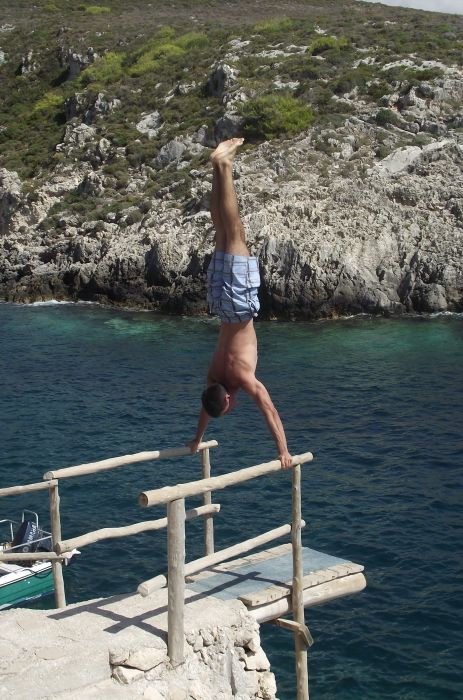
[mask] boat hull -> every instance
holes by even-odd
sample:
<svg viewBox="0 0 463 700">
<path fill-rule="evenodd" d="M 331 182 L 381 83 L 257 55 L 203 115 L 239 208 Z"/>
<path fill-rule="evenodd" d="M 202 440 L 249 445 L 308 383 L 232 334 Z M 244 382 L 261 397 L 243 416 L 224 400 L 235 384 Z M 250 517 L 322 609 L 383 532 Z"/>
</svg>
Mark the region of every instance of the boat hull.
<svg viewBox="0 0 463 700">
<path fill-rule="evenodd" d="M 0 577 L 0 609 L 4 609 L 51 594 L 54 590 L 54 583 L 51 564 L 48 562 L 30 569 L 23 569 L 13 575 L 9 574 Z"/>
</svg>

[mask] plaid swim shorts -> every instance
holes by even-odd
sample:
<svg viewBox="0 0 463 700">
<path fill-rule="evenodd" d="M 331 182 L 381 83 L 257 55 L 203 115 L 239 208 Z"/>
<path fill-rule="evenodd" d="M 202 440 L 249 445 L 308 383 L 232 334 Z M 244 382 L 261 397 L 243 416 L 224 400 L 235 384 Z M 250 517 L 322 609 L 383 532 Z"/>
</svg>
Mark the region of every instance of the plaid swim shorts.
<svg viewBox="0 0 463 700">
<path fill-rule="evenodd" d="M 215 251 L 211 259 L 207 273 L 207 299 L 210 313 L 219 316 L 222 321 L 233 323 L 245 322 L 257 316 L 260 306 L 258 295 L 258 289 L 260 285 L 260 277 L 257 257 L 253 257 L 229 254 L 222 251 Z"/>
</svg>

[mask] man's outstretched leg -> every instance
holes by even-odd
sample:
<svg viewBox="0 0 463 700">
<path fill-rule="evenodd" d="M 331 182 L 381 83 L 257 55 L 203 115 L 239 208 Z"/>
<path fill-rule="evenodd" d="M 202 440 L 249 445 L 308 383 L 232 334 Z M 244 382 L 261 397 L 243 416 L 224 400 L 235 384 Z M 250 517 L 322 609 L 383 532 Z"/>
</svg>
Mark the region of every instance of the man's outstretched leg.
<svg viewBox="0 0 463 700">
<path fill-rule="evenodd" d="M 234 255 L 249 256 L 249 252 L 246 245 L 244 228 L 240 218 L 238 203 L 234 186 L 232 169 L 234 156 L 238 147 L 243 144 L 244 138 L 234 138 L 221 143 L 210 156 L 213 167 L 213 176 L 211 202 L 211 214 L 216 232 L 216 250 Z"/>
<path fill-rule="evenodd" d="M 243 138 L 235 138 L 222 142 L 211 155 L 213 174 L 211 201 L 211 214 L 216 233 L 215 249 L 207 271 L 208 287 L 207 298 L 210 312 L 219 316 L 224 324 L 243 324 L 253 320 L 259 310 L 258 289 L 260 282 L 258 260 L 250 255 L 245 241 L 245 231 L 239 215 L 239 208 L 233 181 L 233 159 L 238 148 L 243 142 Z"/>
</svg>

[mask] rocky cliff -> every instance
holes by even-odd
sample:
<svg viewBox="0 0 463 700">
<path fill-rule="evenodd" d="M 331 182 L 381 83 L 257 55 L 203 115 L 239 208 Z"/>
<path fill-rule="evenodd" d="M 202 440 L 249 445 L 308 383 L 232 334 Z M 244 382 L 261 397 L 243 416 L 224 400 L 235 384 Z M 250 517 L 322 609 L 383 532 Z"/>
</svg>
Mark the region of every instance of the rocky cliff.
<svg viewBox="0 0 463 700">
<path fill-rule="evenodd" d="M 304 36 L 298 35 L 293 22 L 259 26 L 220 38 L 212 57 L 199 39 L 170 38 L 172 61 L 179 61 L 183 45 L 202 46 L 201 60 L 193 70 L 182 64 L 182 80 L 157 85 L 146 110 L 138 97 L 129 117 L 123 109 L 128 90 L 103 87 L 104 60 L 116 68 L 117 60 L 88 46 L 81 52 L 60 46 L 59 61 L 64 74 L 60 95 L 48 96 L 46 109 L 55 104 L 63 121 L 50 163 L 28 176 L 9 167 L 0 170 L 0 294 L 5 300 L 22 302 L 49 299 L 83 299 L 185 314 L 205 314 L 205 272 L 214 244 L 208 205 L 211 175 L 207 159 L 210 148 L 221 139 L 244 132 L 249 141 L 236 160 L 235 179 L 250 248 L 259 257 L 262 275 L 261 301 L 264 318 L 313 318 L 362 312 L 390 314 L 463 310 L 463 109 L 462 52 L 428 60 L 428 50 L 400 55 L 384 48 L 397 30 L 397 22 L 380 16 L 381 44 L 363 46 L 360 35 L 346 39 L 341 31 L 311 23 Z M 148 74 L 141 66 L 146 53 L 133 53 L 125 71 L 135 79 Z M 20 65 L 22 79 L 39 70 L 40 57 L 29 53 Z M 462 47 L 462 28 L 455 18 L 449 43 Z M 116 125 L 129 124 L 131 139 L 114 136 Z M 372 19 L 365 19 L 364 32 L 377 30 Z M 191 107 L 195 119 L 184 116 Z M 44 105 L 35 103 L 39 116 Z"/>
</svg>

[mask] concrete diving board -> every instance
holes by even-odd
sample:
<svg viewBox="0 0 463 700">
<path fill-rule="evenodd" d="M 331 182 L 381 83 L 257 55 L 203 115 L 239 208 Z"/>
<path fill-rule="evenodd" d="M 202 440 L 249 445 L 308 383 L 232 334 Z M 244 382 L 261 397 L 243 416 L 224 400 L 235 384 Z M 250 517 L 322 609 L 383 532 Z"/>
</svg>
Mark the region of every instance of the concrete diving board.
<svg viewBox="0 0 463 700">
<path fill-rule="evenodd" d="M 291 601 L 292 561 L 291 544 L 284 544 L 212 567 L 198 574 L 187 578 L 187 588 L 192 591 L 219 598 L 223 600 L 240 599 L 259 623 L 274 619 L 291 612 Z M 303 569 L 304 607 L 310 607 L 358 592 L 365 588 L 366 582 L 361 565 L 308 548 L 303 546 Z"/>
</svg>

